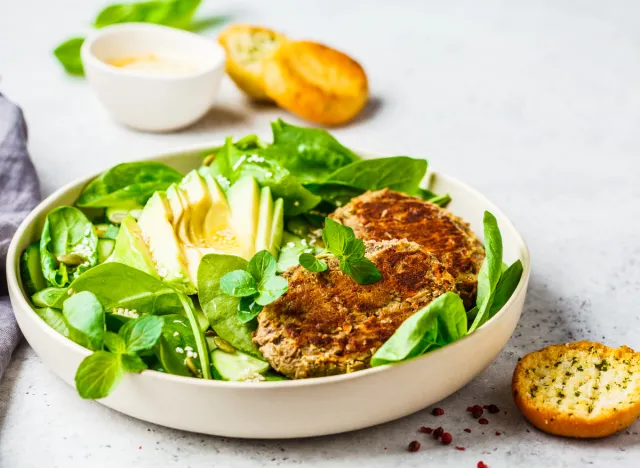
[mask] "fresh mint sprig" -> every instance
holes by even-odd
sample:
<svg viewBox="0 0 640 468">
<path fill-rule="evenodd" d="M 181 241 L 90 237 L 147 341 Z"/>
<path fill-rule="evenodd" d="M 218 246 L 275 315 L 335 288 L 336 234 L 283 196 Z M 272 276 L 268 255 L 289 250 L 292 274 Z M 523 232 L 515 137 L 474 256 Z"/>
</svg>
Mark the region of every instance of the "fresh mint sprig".
<svg viewBox="0 0 640 468">
<path fill-rule="evenodd" d="M 220 280 L 220 288 L 225 295 L 241 298 L 238 309 L 238 319 L 243 323 L 247 323 L 255 318 L 265 305 L 272 303 L 285 293 L 289 287 L 286 279 L 276 274 L 277 263 L 273 255 L 265 250 L 256 253 L 249 262 L 246 270 L 234 270 L 224 275 Z"/>
<path fill-rule="evenodd" d="M 365 257 L 365 247 L 364 242 L 356 237 L 352 228 L 343 225 L 327 217 L 322 232 L 322 237 L 326 250 L 315 256 L 310 253 L 304 253 L 299 256 L 299 264 L 311 272 L 321 272 L 327 269 L 327 264 L 322 258 L 334 256 L 339 260 L 340 269 L 358 283 L 364 285 L 374 283 L 382 279 L 382 275 L 374 264 Z"/>
</svg>

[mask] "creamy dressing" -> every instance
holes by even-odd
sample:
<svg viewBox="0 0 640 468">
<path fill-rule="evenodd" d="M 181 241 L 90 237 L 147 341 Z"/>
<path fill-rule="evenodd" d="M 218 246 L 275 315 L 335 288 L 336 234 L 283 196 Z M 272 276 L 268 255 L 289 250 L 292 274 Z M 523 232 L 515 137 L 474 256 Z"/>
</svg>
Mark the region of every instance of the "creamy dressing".
<svg viewBox="0 0 640 468">
<path fill-rule="evenodd" d="M 133 56 L 108 60 L 107 63 L 112 66 L 123 69 L 141 72 L 152 75 L 157 75 L 174 76 L 191 74 L 198 71 L 199 67 L 195 63 L 183 60 L 167 57 L 159 56 L 152 53 L 147 55 Z"/>
</svg>

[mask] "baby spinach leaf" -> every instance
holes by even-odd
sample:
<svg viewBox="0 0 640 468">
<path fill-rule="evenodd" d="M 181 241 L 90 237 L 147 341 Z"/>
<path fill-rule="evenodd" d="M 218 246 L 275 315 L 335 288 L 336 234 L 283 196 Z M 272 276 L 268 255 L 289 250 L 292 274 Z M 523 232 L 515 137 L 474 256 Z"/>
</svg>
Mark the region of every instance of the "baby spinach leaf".
<svg viewBox="0 0 640 468">
<path fill-rule="evenodd" d="M 208 254 L 203 257 L 198 270 L 198 296 L 201 307 L 206 314 L 213 329 L 219 336 L 231 344 L 235 348 L 260 358 L 261 354 L 252 340 L 252 328 L 242 323 L 238 317 L 238 310 L 240 302 L 240 298 L 227 295 L 220 289 L 220 280 L 227 273 L 236 270 L 246 270 L 248 262 L 242 258 L 230 255 Z"/>
<path fill-rule="evenodd" d="M 235 270 L 224 275 L 220 281 L 220 288 L 222 292 L 230 296 L 237 297 L 241 297 L 252 296 L 257 293 L 257 288 L 256 281 L 250 273 L 244 270 Z"/>
<path fill-rule="evenodd" d="M 325 261 L 317 259 L 316 256 L 310 253 L 303 253 L 299 255 L 299 264 L 306 269 L 312 272 L 316 273 L 326 271 L 328 267 L 327 263 Z"/>
<path fill-rule="evenodd" d="M 452 200 L 450 195 L 448 194 L 444 194 L 446 195 L 437 195 L 426 199 L 426 200 L 439 206 L 445 208 L 449 203 Z"/>
<path fill-rule="evenodd" d="M 59 302 L 61 298 L 65 298 L 68 297 L 67 288 L 59 288 L 49 287 L 35 293 L 31 298 L 34 305 L 38 307 L 55 307 L 57 302 Z"/>
<path fill-rule="evenodd" d="M 109 262 L 101 264 L 83 274 L 71 284 L 70 289 L 75 293 L 82 291 L 91 291 L 98 299 L 108 313 L 120 308 L 134 310 L 141 314 L 150 314 L 157 315 L 175 313 L 180 313 L 183 309 L 176 290 L 157 279 L 137 269 L 122 264 Z M 57 301 L 56 307 L 62 307 L 61 301 Z"/>
<path fill-rule="evenodd" d="M 521 260 L 517 260 L 504 271 L 503 271 L 500 279 L 497 285 L 487 320 L 495 315 L 506 303 L 512 295 L 520 281 L 523 271 L 523 266 Z"/>
<path fill-rule="evenodd" d="M 106 7 L 100 12 L 94 21 L 94 27 L 99 28 L 114 24 L 133 22 L 151 23 L 164 25 L 182 29 L 186 29 L 190 26 L 193 15 L 201 3 L 201 0 L 157 0 L 155 1 L 149 1 L 121 4 L 113 4 Z"/>
<path fill-rule="evenodd" d="M 361 159 L 356 154 L 341 144 L 328 132 L 324 129 L 296 127 L 279 119 L 271 124 L 273 135 L 273 147 L 275 151 L 271 152 L 272 158 L 305 183 L 321 180 L 340 168 Z"/>
<path fill-rule="evenodd" d="M 84 72 L 80 51 L 83 43 L 85 39 L 82 37 L 73 37 L 63 42 L 56 47 L 53 52 L 55 56 L 67 72 L 74 75 L 83 76 Z"/>
<path fill-rule="evenodd" d="M 111 352 L 115 354 L 125 354 L 126 350 L 126 344 L 124 339 L 118 334 L 106 330 L 103 337 L 105 347 Z"/>
<path fill-rule="evenodd" d="M 68 328 L 65 322 L 61 311 L 52 308 L 46 307 L 44 308 L 38 308 L 34 309 L 37 315 L 48 325 L 56 331 L 65 337 L 69 337 L 70 333 Z"/>
<path fill-rule="evenodd" d="M 403 361 L 423 354 L 427 352 L 453 342 L 463 337 L 467 331 L 466 327 L 467 319 L 463 303 L 459 296 L 452 292 L 447 292 L 437 298 L 425 307 L 416 312 L 403 322 L 393 335 L 378 349 L 371 359 L 371 365 L 376 366 Z"/>
<path fill-rule="evenodd" d="M 97 244 L 98 240 L 92 224 L 81 211 L 76 208 L 68 206 L 62 206 L 51 211 L 46 218 L 40 243 L 40 250 L 41 262 L 44 276 L 48 283 L 57 287 L 64 287 L 83 273 L 98 263 Z"/>
<path fill-rule="evenodd" d="M 125 371 L 120 355 L 115 354 L 105 351 L 96 351 L 82 361 L 75 375 L 75 382 L 78 393 L 82 398 L 89 399 L 98 399 L 106 397 L 119 383 L 123 376 Z"/>
<path fill-rule="evenodd" d="M 120 329 L 119 334 L 123 339 L 126 345 L 125 350 L 126 354 L 134 354 L 152 348 L 156 343 L 161 335 L 164 322 L 162 318 L 154 315 L 145 315 L 127 323 Z"/>
<path fill-rule="evenodd" d="M 103 341 L 103 337 L 105 330 L 105 314 L 102 306 L 94 294 L 85 291 L 76 294 L 70 297 L 64 302 L 63 309 L 63 315 L 67 326 L 70 330 L 70 338 L 80 344 L 87 347 L 92 350 L 98 350 L 102 349 Z"/>
<path fill-rule="evenodd" d="M 130 162 L 116 165 L 96 178 L 86 186 L 77 201 L 77 205 L 81 207 L 106 207 L 123 206 L 129 203 L 144 205 L 154 192 L 164 190 L 169 187 L 172 183 L 180 181 L 183 177 L 181 173 L 164 164 L 156 162 Z"/>
<path fill-rule="evenodd" d="M 154 348 L 155 355 L 166 372 L 176 375 L 188 376 L 192 376 L 185 364 L 185 348 L 196 349 L 196 344 L 194 336 L 188 320 L 185 316 L 176 314 L 162 316 L 164 323 L 159 341 Z M 200 366 L 199 360 L 196 360 L 196 365 Z"/>
<path fill-rule="evenodd" d="M 422 159 L 416 159 L 404 156 L 391 157 L 357 161 L 339 169 L 330 175 L 324 182 L 349 186 L 363 190 L 378 190 L 386 188 L 415 195 L 426 173 L 428 162 Z"/>
<path fill-rule="evenodd" d="M 502 273 L 502 239 L 496 218 L 490 212 L 485 211 L 483 221 L 484 227 L 485 257 L 478 276 L 478 290 L 476 302 L 478 308 L 478 312 L 468 332 L 472 332 L 488 320 L 488 313 L 491 309 L 494 298 L 494 294 Z"/>
</svg>

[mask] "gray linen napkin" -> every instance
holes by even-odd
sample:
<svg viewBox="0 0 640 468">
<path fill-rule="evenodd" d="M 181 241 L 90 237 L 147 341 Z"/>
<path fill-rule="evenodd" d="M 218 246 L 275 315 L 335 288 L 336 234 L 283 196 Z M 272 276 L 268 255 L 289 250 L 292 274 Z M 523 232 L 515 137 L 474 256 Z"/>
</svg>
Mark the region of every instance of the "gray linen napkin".
<svg viewBox="0 0 640 468">
<path fill-rule="evenodd" d="M 40 199 L 39 181 L 27 150 L 27 129 L 21 110 L 0 94 L 0 379 L 9 362 L 12 353 L 20 339 L 21 335 L 13 313 L 8 295 L 5 266 L 8 247 L 15 231 L 20 223 L 37 204 Z"/>
</svg>

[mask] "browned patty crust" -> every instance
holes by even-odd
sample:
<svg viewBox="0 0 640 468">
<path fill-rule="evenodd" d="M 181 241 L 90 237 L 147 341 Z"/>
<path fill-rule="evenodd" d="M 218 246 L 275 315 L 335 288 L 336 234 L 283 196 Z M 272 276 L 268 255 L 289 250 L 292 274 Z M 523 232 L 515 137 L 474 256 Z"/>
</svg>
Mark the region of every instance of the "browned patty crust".
<svg viewBox="0 0 640 468">
<path fill-rule="evenodd" d="M 299 266 L 291 268 L 283 274 L 289 284 L 288 292 L 276 301 L 263 309 L 258 317 L 258 326 L 254 338 L 265 358 L 275 370 L 293 379 L 332 375 L 356 371 L 368 367 L 371 356 L 396 330 L 404 320 L 442 294 L 455 289 L 455 281 L 442 264 L 431 254 L 418 244 L 403 239 L 379 242 L 366 241 L 366 255 L 377 267 L 383 276 L 379 282 L 368 285 L 360 285 L 340 271 L 338 261 L 334 258 L 328 259 L 328 269 L 321 273 L 312 273 Z"/>
<path fill-rule="evenodd" d="M 484 258 L 484 248 L 467 223 L 452 214 L 447 210 L 427 201 L 387 189 L 373 192 L 366 192 L 335 211 L 330 217 L 354 230 L 356 237 L 368 240 L 406 239 L 420 244 L 444 264 L 456 281 L 456 288 L 467 308 L 473 306 L 477 290 L 477 276 Z"/>
</svg>

